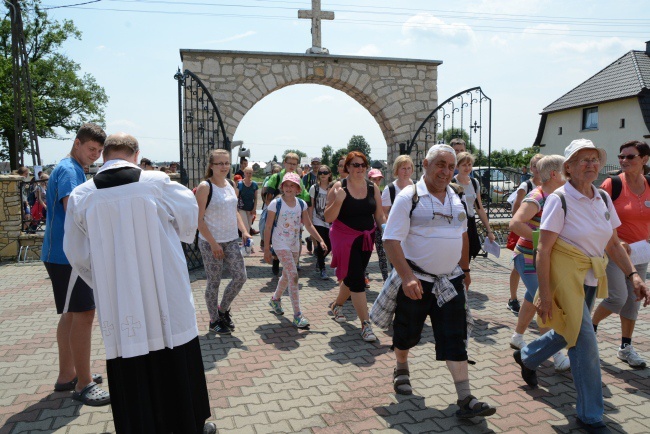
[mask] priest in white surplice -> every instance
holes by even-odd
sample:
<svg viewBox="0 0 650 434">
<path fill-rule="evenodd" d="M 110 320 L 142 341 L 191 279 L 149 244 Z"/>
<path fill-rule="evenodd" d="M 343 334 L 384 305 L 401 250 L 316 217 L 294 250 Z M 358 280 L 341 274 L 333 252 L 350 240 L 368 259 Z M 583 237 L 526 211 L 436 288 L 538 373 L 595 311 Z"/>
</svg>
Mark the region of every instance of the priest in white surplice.
<svg viewBox="0 0 650 434">
<path fill-rule="evenodd" d="M 189 276 L 181 242 L 193 242 L 198 222 L 198 206 L 191 191 L 158 171 L 142 171 L 137 165 L 139 153 L 137 140 L 132 136 L 121 133 L 107 137 L 103 152 L 104 164 L 93 179 L 75 188 L 69 198 L 66 217 L 64 250 L 73 268 L 93 288 L 99 321 L 106 349 L 107 371 L 116 431 L 120 433 L 196 433 L 217 431 L 214 423 L 204 424 L 210 414 L 210 410 Z"/>
</svg>

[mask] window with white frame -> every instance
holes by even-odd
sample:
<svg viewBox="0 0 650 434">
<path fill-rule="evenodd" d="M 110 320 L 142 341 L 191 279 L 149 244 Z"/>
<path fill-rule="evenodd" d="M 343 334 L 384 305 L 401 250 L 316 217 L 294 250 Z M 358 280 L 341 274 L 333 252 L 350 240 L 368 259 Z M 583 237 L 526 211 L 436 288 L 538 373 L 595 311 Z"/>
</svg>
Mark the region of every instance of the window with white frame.
<svg viewBox="0 0 650 434">
<path fill-rule="evenodd" d="M 583 109 L 582 124 L 582 130 L 593 130 L 598 129 L 598 107 L 592 107 Z"/>
</svg>

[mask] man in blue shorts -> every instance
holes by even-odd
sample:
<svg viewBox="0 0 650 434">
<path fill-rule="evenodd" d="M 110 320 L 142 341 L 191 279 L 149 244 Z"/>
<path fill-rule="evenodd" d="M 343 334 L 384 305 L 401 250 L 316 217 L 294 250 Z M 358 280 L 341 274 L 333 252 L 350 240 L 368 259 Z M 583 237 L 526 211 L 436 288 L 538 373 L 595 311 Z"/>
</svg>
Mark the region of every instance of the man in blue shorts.
<svg viewBox="0 0 650 434">
<path fill-rule="evenodd" d="M 59 374 L 54 387 L 55 391 L 73 391 L 72 398 L 84 404 L 94 406 L 109 405 L 110 395 L 96 384 L 103 381 L 101 375 L 91 375 L 90 368 L 91 334 L 95 311 L 95 304 L 92 289 L 73 271 L 63 250 L 64 225 L 68 198 L 73 189 L 86 181 L 84 169 L 92 164 L 100 157 L 106 135 L 100 126 L 86 122 L 78 131 L 69 155 L 60 161 L 51 174 L 48 184 L 47 207 L 48 211 L 41 258 L 52 282 L 57 313 L 61 315 L 57 330 L 57 340 L 59 356 Z"/>
</svg>

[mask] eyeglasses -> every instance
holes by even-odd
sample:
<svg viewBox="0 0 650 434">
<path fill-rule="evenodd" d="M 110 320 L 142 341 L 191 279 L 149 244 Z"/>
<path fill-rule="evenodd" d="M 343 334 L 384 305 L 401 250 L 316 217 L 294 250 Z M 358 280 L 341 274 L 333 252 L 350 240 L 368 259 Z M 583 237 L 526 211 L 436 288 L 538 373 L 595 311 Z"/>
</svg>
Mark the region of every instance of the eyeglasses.
<svg viewBox="0 0 650 434">
<path fill-rule="evenodd" d="M 224 167 L 222 166 L 227 166 L 231 165 L 227 162 L 219 162 L 217 163 L 212 163 L 212 165 L 220 166 Z"/>
<path fill-rule="evenodd" d="M 367 166 L 367 164 L 365 163 L 350 163 L 351 166 L 355 168 L 361 168 L 359 167 L 366 168 Z"/>
<path fill-rule="evenodd" d="M 578 161 L 579 164 L 583 166 L 592 165 L 596 165 L 600 164 L 600 159 L 598 158 L 590 158 L 592 159 L 583 158 Z"/>
<path fill-rule="evenodd" d="M 625 155 L 621 154 L 617 156 L 619 160 L 623 160 L 627 159 L 628 160 L 632 160 L 637 157 L 641 155 L 640 154 L 630 155 Z"/>
<path fill-rule="evenodd" d="M 318 174 L 321 175 L 327 175 L 331 172 L 327 171 L 319 171 Z"/>
<path fill-rule="evenodd" d="M 447 220 L 448 223 L 451 224 L 453 219 L 453 215 L 448 215 L 438 212 L 433 212 L 433 215 L 432 220 L 434 220 L 436 216 L 438 216 L 446 220 Z"/>
</svg>

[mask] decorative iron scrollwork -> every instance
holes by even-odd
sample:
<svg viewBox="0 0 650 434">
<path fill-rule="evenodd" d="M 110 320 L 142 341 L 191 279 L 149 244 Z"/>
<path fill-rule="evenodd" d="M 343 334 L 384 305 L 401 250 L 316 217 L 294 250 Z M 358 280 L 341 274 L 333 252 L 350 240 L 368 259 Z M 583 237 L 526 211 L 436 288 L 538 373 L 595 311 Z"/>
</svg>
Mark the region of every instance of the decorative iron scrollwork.
<svg viewBox="0 0 650 434">
<path fill-rule="evenodd" d="M 409 142 L 400 144 L 400 153 L 412 155 L 416 168 L 416 177 L 421 176 L 422 161 L 430 147 L 435 144 L 448 142 L 457 137 L 464 139 L 468 145 L 468 150 L 472 149 L 484 162 L 487 157 L 487 167 L 490 168 L 491 136 L 491 99 L 485 95 L 480 87 L 474 87 L 460 92 L 452 96 L 437 106 L 421 123 Z M 509 204 L 498 201 L 492 200 L 493 194 L 484 204 L 490 217 L 503 216 L 507 211 L 509 215 Z M 486 173 L 492 173 L 489 169 Z"/>
<path fill-rule="evenodd" d="M 207 88 L 195 74 L 188 70 L 183 72 L 179 69 L 174 76 L 178 83 L 179 129 L 179 168 L 182 183 L 190 188 L 197 186 L 201 181 L 206 171 L 209 153 L 215 149 L 225 149 L 229 151 L 231 142 L 226 134 L 225 127 L 216 103 Z M 202 259 L 197 246 L 193 243 L 183 245 L 189 270 L 202 267 Z"/>
</svg>

